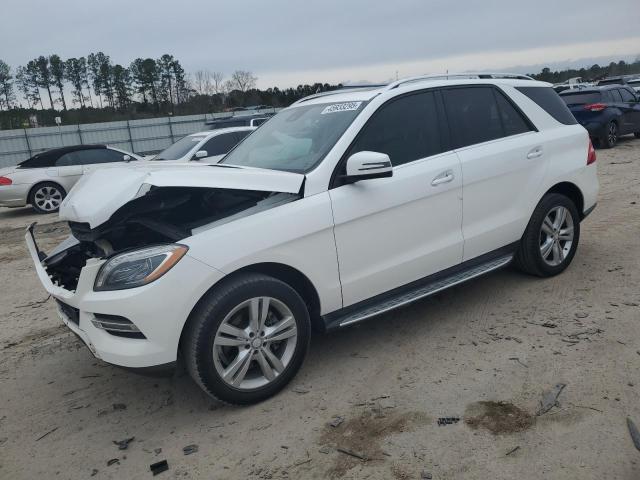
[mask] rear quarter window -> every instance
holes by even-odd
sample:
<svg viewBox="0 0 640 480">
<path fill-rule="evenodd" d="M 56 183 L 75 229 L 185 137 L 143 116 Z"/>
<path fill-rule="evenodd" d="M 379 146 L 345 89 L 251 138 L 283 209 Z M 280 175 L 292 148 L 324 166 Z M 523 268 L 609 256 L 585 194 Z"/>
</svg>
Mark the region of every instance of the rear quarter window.
<svg viewBox="0 0 640 480">
<path fill-rule="evenodd" d="M 564 96 L 562 98 L 550 87 L 517 87 L 516 89 L 533 101 L 556 120 L 561 123 L 567 125 L 573 125 L 578 123 L 565 102 L 568 103 Z"/>
</svg>

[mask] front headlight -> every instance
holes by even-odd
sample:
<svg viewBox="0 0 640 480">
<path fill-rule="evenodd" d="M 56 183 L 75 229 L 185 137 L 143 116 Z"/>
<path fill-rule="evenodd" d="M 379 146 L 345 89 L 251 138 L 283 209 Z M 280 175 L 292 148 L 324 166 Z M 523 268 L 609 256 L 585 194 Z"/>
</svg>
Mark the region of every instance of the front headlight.
<svg viewBox="0 0 640 480">
<path fill-rule="evenodd" d="M 94 291 L 118 290 L 132 288 L 148 284 L 159 278 L 169 270 L 186 254 L 188 247 L 177 244 L 171 244 L 146 248 L 116 255 L 103 264 L 95 280 Z"/>
</svg>

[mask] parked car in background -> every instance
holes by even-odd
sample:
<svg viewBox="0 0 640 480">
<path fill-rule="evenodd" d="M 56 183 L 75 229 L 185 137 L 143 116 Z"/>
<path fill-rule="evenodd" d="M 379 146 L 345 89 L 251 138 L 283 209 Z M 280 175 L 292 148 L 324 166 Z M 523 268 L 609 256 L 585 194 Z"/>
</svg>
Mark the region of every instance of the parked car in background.
<svg viewBox="0 0 640 480">
<path fill-rule="evenodd" d="M 580 124 L 586 128 L 592 138 L 597 140 L 602 147 L 609 148 L 615 146 L 620 136 L 630 134 L 640 138 L 640 106 L 638 94 L 629 85 L 615 84 L 610 84 L 605 86 L 601 86 L 578 90 L 561 91 L 560 95 Z"/>
<path fill-rule="evenodd" d="M 636 93 L 640 94 L 640 78 L 636 78 L 629 80 L 627 83 L 627 85 L 634 89 L 636 92 Z"/>
<path fill-rule="evenodd" d="M 140 156 L 118 149 L 104 145 L 78 145 L 53 149 L 37 154 L 13 167 L 0 169 L 0 206 L 9 207 L 22 207 L 30 204 L 37 213 L 52 213 L 58 211 L 62 201 L 73 186 L 84 174 L 99 168 L 120 166 L 130 162 L 142 160 Z"/>
<path fill-rule="evenodd" d="M 219 160 L 248 135 L 257 127 L 235 127 L 195 133 L 185 136 L 149 160 L 155 162 L 183 163 L 191 161 L 201 161 L 207 163 L 215 163 Z"/>
<path fill-rule="evenodd" d="M 557 276 L 569 266 L 578 248 L 581 221 L 595 208 L 598 190 L 596 156 L 588 136 L 549 84 L 528 79 L 465 76 L 437 79 L 426 77 L 397 81 L 383 87 L 331 91 L 306 98 L 283 110 L 242 142 L 216 165 L 174 165 L 166 169 L 124 169 L 96 172 L 82 181 L 64 202 L 60 217 L 69 223 L 73 236 L 47 255 L 38 249 L 32 227 L 25 236 L 40 282 L 58 302 L 60 318 L 101 360 L 131 368 L 166 366 L 182 355 L 193 379 L 210 395 L 234 404 L 255 403 L 277 393 L 294 377 L 305 356 L 313 327 L 326 331 L 344 328 L 513 263 L 529 274 L 545 277 Z"/>
<path fill-rule="evenodd" d="M 254 127 L 256 128 L 261 125 L 274 115 L 274 113 L 268 113 L 260 113 L 240 115 L 234 115 L 232 116 L 219 118 L 205 122 L 205 125 L 211 130 L 235 127 Z"/>
</svg>

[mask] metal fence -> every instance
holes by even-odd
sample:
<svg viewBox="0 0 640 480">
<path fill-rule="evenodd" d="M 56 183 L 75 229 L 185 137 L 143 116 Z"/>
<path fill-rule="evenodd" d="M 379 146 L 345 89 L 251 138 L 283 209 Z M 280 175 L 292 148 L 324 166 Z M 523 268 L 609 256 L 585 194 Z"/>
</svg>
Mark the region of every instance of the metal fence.
<svg viewBox="0 0 640 480">
<path fill-rule="evenodd" d="M 88 124 L 68 125 L 57 127 L 46 127 L 0 131 L 0 167 L 12 166 L 38 153 L 48 149 L 79 144 L 105 144 L 142 155 L 156 153 L 164 149 L 183 136 L 200 131 L 205 130 L 205 122 L 216 118 L 229 117 L 229 113 L 211 114 L 171 117 Z M 241 117 L 245 115 L 252 115 L 257 112 L 237 112 L 233 117 Z M 261 110 L 260 113 L 271 113 L 275 110 Z"/>
</svg>

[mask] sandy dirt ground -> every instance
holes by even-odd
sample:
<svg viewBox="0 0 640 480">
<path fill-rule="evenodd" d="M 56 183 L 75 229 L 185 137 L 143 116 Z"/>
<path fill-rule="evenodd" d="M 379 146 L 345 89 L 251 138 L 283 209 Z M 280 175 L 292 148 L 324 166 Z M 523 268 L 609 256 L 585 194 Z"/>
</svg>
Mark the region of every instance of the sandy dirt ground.
<svg viewBox="0 0 640 480">
<path fill-rule="evenodd" d="M 341 332 L 314 338 L 302 371 L 280 395 L 256 406 L 235 408 L 217 404 L 204 396 L 183 371 L 170 378 L 145 378 L 94 360 L 89 351 L 63 326 L 38 281 L 23 242 L 23 227 L 38 217 L 25 209 L 0 211 L 0 479 L 69 478 L 132 479 L 153 477 L 148 465 L 166 459 L 170 468 L 156 478 L 257 479 L 355 478 L 360 479 L 640 479 L 640 452 L 634 448 L 625 422 L 629 416 L 640 426 L 640 140 L 629 138 L 612 150 L 597 150 L 601 187 L 598 209 L 583 223 L 580 247 L 571 267 L 563 275 L 545 280 L 529 277 L 508 268 Z M 66 235 L 66 226 L 46 216 L 37 231 L 44 250 L 49 249 Z M 125 451 L 113 443 L 134 437 Z M 198 451 L 185 456 L 183 447 L 197 445 Z"/>
</svg>

